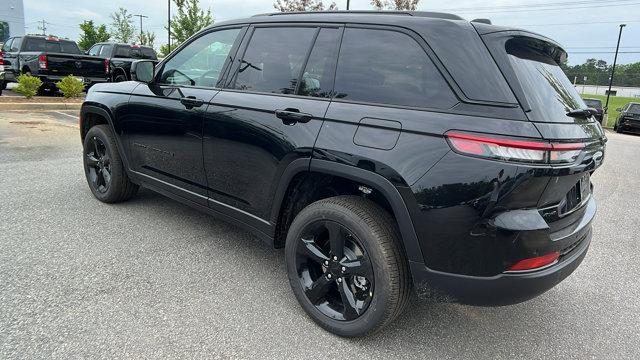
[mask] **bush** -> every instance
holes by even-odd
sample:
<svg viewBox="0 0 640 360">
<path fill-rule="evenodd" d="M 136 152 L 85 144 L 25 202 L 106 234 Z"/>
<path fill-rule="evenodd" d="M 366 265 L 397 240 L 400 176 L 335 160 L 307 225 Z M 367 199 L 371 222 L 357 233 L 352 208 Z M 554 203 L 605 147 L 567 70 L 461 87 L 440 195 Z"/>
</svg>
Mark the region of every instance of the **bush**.
<svg viewBox="0 0 640 360">
<path fill-rule="evenodd" d="M 70 75 L 65 77 L 60 81 L 56 83 L 57 88 L 61 91 L 65 98 L 75 98 L 80 97 L 84 90 L 84 86 L 83 82 L 79 80 L 72 75 Z"/>
<path fill-rule="evenodd" d="M 42 81 L 37 77 L 23 74 L 18 77 L 18 86 L 15 91 L 23 95 L 27 98 L 31 98 L 37 94 L 39 89 L 42 85 Z"/>
</svg>

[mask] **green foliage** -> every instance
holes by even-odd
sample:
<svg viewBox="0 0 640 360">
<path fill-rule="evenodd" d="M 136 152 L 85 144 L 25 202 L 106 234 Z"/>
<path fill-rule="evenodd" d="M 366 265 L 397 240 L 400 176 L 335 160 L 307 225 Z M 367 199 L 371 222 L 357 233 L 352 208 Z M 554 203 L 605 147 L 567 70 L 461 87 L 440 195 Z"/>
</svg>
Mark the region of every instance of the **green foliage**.
<svg viewBox="0 0 640 360">
<path fill-rule="evenodd" d="M 0 21 L 0 42 L 5 42 L 9 37 L 9 25 L 8 23 L 4 21 Z"/>
<path fill-rule="evenodd" d="M 178 14 L 173 17 L 170 23 L 171 27 L 172 48 L 175 48 L 185 41 L 194 34 L 207 26 L 213 24 L 213 20 L 211 10 L 203 11 L 199 6 L 198 0 L 174 0 L 174 2 L 178 8 Z"/>
<path fill-rule="evenodd" d="M 160 49 L 158 55 L 159 57 L 163 58 L 168 56 L 170 52 L 174 50 L 177 46 L 173 44 L 170 47 L 166 44 L 162 45 L 161 44 Z"/>
<path fill-rule="evenodd" d="M 325 10 L 325 5 L 322 0 L 277 0 L 273 5 L 275 9 L 281 12 L 311 11 L 321 11 Z M 337 6 L 335 2 L 331 3 L 326 9 L 327 10 L 338 10 Z"/>
<path fill-rule="evenodd" d="M 29 75 L 23 74 L 18 77 L 18 87 L 16 87 L 15 91 L 30 99 L 37 94 L 39 89 L 42 85 L 42 81 L 37 77 Z"/>
<path fill-rule="evenodd" d="M 65 98 L 75 98 L 80 97 L 84 90 L 84 86 L 83 82 L 79 80 L 72 75 L 68 75 L 61 80 L 56 83 L 57 88 L 62 92 Z"/>
<path fill-rule="evenodd" d="M 572 83 L 575 79 L 576 85 L 608 85 L 612 69 L 612 66 L 607 64 L 605 60 L 589 59 L 583 64 L 571 66 L 565 64 L 560 65 Z M 640 62 L 628 64 L 616 64 L 613 86 L 640 87 Z M 587 77 L 586 81 L 583 79 Z"/>
<path fill-rule="evenodd" d="M 87 50 L 97 43 L 109 41 L 110 35 L 107 30 L 106 25 L 103 24 L 95 27 L 93 20 L 84 21 L 82 24 L 78 24 L 82 32 L 79 38 L 78 45 L 82 50 Z"/>
<path fill-rule="evenodd" d="M 148 32 L 142 32 L 138 37 L 138 42 L 141 46 L 142 45 L 148 46 L 153 48 L 154 47 L 155 39 L 155 33 L 147 31 Z"/>
<path fill-rule="evenodd" d="M 400 10 L 404 11 L 408 10 L 411 11 L 415 11 L 420 0 L 372 0 L 371 3 L 377 10 Z"/>
<path fill-rule="evenodd" d="M 110 27 L 111 32 L 111 36 L 115 41 L 130 44 L 135 38 L 135 28 L 133 24 L 133 15 L 129 13 L 125 8 L 120 7 L 118 11 L 111 14 L 110 16 L 112 20 Z"/>
</svg>

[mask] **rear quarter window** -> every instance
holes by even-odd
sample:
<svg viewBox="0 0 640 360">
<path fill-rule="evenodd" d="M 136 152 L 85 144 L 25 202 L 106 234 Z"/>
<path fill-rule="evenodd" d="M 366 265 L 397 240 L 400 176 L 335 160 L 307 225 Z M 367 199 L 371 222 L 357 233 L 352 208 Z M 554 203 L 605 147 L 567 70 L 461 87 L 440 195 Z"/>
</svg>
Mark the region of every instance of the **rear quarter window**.
<svg viewBox="0 0 640 360">
<path fill-rule="evenodd" d="M 419 44 L 409 35 L 397 31 L 372 29 L 346 28 L 340 51 L 335 83 L 336 98 L 353 101 L 414 107 L 449 109 L 459 101 L 436 67 Z"/>
</svg>

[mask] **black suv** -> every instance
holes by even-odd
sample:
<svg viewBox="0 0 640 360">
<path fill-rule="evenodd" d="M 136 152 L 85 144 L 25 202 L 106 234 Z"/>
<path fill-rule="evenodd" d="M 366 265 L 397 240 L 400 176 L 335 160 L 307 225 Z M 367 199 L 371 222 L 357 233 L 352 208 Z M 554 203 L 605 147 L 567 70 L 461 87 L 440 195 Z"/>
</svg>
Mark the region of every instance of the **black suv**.
<svg viewBox="0 0 640 360">
<path fill-rule="evenodd" d="M 619 112 L 619 114 L 614 126 L 614 130 L 618 132 L 631 132 L 640 133 L 640 103 L 635 103 L 631 102 L 633 103 L 628 103 L 622 108 L 615 109 Z"/>
<path fill-rule="evenodd" d="M 285 247 L 285 261 L 291 288 L 306 313 L 323 328 L 343 336 L 357 336 L 376 331 L 403 312 L 411 291 L 445 301 L 479 305 L 505 305 L 524 301 L 547 291 L 572 273 L 585 257 L 591 240 L 591 224 L 596 211 L 590 176 L 603 162 L 606 138 L 601 127 L 559 67 L 567 53 L 554 41 L 531 32 L 466 21 L 450 14 L 415 12 L 274 13 L 221 24 L 202 30 L 155 67 L 144 59 L 133 64 L 133 81 L 94 86 L 82 107 L 80 124 L 86 176 L 93 195 L 107 204 L 129 200 L 141 185 L 245 228 L 276 248 Z"/>
</svg>

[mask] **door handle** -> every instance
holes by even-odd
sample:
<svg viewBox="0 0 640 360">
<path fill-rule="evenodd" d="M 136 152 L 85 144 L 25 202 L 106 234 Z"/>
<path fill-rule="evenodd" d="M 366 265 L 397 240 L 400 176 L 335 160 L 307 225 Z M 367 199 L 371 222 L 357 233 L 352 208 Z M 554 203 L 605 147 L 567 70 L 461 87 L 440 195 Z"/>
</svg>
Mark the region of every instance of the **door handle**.
<svg viewBox="0 0 640 360">
<path fill-rule="evenodd" d="M 192 96 L 188 96 L 180 99 L 180 102 L 188 109 L 190 109 L 200 107 L 204 104 L 204 100 L 200 99 L 195 98 L 197 97 Z"/>
<path fill-rule="evenodd" d="M 275 110 L 276 117 L 282 120 L 284 124 L 289 125 L 293 125 L 296 123 L 307 123 L 314 117 L 310 114 L 301 112 L 297 109 L 291 108 L 287 108 L 283 110 Z"/>
</svg>

